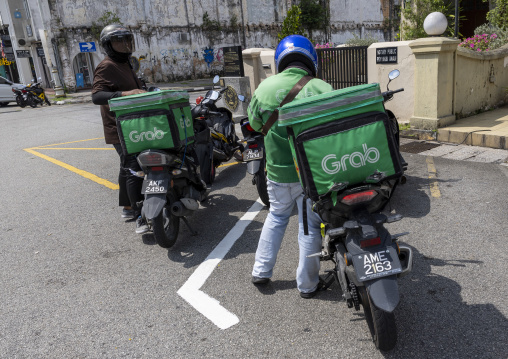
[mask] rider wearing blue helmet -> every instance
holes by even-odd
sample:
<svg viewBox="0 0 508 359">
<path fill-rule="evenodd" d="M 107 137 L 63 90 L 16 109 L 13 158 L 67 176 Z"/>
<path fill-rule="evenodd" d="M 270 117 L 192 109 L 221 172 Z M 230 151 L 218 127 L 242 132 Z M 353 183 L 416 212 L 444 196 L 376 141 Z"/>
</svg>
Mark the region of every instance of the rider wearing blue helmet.
<svg viewBox="0 0 508 359">
<path fill-rule="evenodd" d="M 297 286 L 302 298 L 311 298 L 318 292 L 320 257 L 306 257 L 321 251 L 320 217 L 312 211 L 310 199 L 306 201 L 308 220 L 308 236 L 303 233 L 303 193 L 291 152 L 286 128 L 277 126 L 277 108 L 281 106 L 281 102 L 287 103 L 291 97 L 301 98 L 332 91 L 332 87 L 323 81 L 315 78 L 318 66 L 317 55 L 311 42 L 305 37 L 298 35 L 290 35 L 279 43 L 275 52 L 275 62 L 278 74 L 265 79 L 255 91 L 248 109 L 249 120 L 252 127 L 265 133 L 266 164 L 268 181 L 267 185 L 270 203 L 270 210 L 263 227 L 259 241 L 252 273 L 252 282 L 257 285 L 267 284 L 272 276 L 278 252 L 295 203 L 297 204 L 299 216 L 299 230 L 298 241 L 300 250 L 298 267 L 296 275 Z M 292 96 L 285 98 L 291 92 Z"/>
</svg>

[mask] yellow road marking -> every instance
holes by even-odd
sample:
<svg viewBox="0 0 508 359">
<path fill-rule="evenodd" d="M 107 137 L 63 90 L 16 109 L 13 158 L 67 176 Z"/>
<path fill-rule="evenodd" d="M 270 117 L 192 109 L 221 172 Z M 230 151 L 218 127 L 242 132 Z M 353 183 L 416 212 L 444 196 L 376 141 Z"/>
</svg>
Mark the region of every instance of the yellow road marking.
<svg viewBox="0 0 508 359">
<path fill-rule="evenodd" d="M 58 149 L 52 146 L 81 142 L 102 139 L 103 138 L 98 138 L 92 139 L 75 141 L 50 145 L 36 147 L 24 149 L 25 151 L 59 166 L 60 166 L 68 170 L 113 190 L 119 190 L 119 185 L 111 182 L 105 179 L 99 177 L 89 172 L 82 170 L 51 157 L 35 151 L 40 149 L 44 150 L 51 149 Z M 60 148 L 63 150 L 73 149 L 80 150 L 86 149 L 103 150 L 113 150 L 109 148 Z"/>
<path fill-rule="evenodd" d="M 83 140 L 73 141 L 35 147 L 24 149 L 25 151 L 50 162 L 91 180 L 108 188 L 115 190 L 119 190 L 119 185 L 99 177 L 89 172 L 82 170 L 51 157 L 38 152 L 35 150 L 114 150 L 114 148 L 82 148 L 52 147 L 55 146 L 97 140 L 105 138 L 101 137 L 97 138 Z M 223 164 L 217 167 L 223 167 L 235 165 L 242 163 L 240 162 L 234 162 Z"/>
<path fill-rule="evenodd" d="M 116 150 L 113 148 L 75 148 L 57 147 L 35 147 L 31 149 L 44 150 Z"/>
<path fill-rule="evenodd" d="M 437 172 L 435 167 L 434 162 L 432 157 L 427 157 L 426 159 L 428 172 L 429 174 L 430 183 L 429 184 L 432 197 L 436 198 L 440 198 L 441 194 L 439 188 L 437 178 Z"/>
<path fill-rule="evenodd" d="M 80 140 L 68 142 L 54 144 L 41 146 L 33 147 L 36 148 L 43 148 L 55 146 L 67 144 L 83 142 L 96 140 L 103 139 L 105 138 L 103 137 L 99 137 L 101 138 L 97 138 L 82 140 Z"/>
<path fill-rule="evenodd" d="M 218 168 L 223 167 L 235 165 L 242 163 L 240 162 L 231 162 L 233 163 L 229 163 L 223 164 L 219 166 L 218 167 Z"/>
</svg>

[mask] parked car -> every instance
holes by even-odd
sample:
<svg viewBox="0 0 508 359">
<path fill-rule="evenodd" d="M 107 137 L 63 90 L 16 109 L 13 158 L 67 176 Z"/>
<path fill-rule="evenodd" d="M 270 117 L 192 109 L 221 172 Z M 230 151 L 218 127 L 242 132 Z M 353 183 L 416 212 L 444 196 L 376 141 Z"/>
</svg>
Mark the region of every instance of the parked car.
<svg viewBox="0 0 508 359">
<path fill-rule="evenodd" d="M 26 87 L 22 84 L 18 84 L 11 81 L 1 76 L 0 77 L 0 107 L 2 107 L 6 106 L 10 102 L 16 102 L 15 95 L 13 91 L 12 90 L 13 87 L 19 89 Z"/>
</svg>

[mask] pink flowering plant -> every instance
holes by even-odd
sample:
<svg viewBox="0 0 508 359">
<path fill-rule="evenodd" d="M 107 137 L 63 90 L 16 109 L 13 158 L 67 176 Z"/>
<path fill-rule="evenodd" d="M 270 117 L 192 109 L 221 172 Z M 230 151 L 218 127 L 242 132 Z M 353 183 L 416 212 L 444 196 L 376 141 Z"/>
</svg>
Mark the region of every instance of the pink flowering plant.
<svg viewBox="0 0 508 359">
<path fill-rule="evenodd" d="M 322 44 L 316 43 L 315 45 L 315 49 L 328 48 L 333 48 L 333 43 L 329 43 L 327 42 L 326 44 Z"/>
<path fill-rule="evenodd" d="M 470 50 L 478 52 L 483 52 L 491 50 L 493 43 L 497 42 L 498 37 L 495 33 L 491 34 L 487 34 L 478 34 L 471 37 L 463 40 L 458 46 L 464 47 Z"/>
</svg>

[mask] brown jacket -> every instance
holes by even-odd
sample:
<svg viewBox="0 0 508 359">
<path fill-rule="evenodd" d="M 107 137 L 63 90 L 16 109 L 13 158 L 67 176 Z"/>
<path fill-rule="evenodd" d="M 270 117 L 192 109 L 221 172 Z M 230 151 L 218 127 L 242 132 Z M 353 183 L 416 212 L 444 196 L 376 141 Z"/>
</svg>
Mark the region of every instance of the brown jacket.
<svg viewBox="0 0 508 359">
<path fill-rule="evenodd" d="M 92 90 L 92 94 L 103 91 L 108 92 L 128 91 L 139 88 L 142 88 L 142 84 L 128 63 L 117 63 L 107 56 L 96 68 L 94 74 L 94 78 Z M 101 114 L 103 122 L 105 141 L 108 144 L 120 143 L 117 131 L 115 113 L 109 110 L 109 105 L 100 105 Z"/>
</svg>

